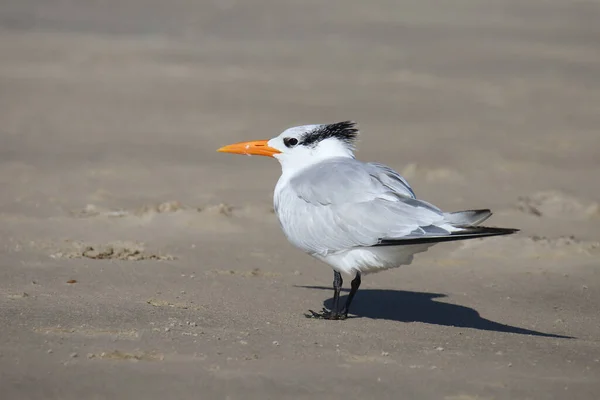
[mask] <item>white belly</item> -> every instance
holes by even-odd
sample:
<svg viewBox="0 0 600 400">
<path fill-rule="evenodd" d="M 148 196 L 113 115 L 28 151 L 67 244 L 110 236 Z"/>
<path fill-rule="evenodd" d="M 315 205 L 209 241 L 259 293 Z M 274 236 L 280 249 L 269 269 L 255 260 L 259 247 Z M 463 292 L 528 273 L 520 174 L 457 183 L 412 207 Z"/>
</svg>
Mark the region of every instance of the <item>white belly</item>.
<svg viewBox="0 0 600 400">
<path fill-rule="evenodd" d="M 399 246 L 359 247 L 344 251 L 330 254 L 326 256 L 313 255 L 331 266 L 334 270 L 352 275 L 358 272 L 365 274 L 377 272 L 403 265 L 409 265 L 413 260 L 413 255 L 425 251 L 436 243 L 431 243 L 427 244 L 420 244 Z"/>
</svg>

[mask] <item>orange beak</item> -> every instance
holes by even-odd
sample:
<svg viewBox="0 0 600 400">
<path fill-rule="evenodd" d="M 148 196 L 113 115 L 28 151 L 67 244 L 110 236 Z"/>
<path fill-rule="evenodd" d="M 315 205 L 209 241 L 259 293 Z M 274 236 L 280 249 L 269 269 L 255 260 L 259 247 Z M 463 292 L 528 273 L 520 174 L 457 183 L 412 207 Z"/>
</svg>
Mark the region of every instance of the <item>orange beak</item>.
<svg viewBox="0 0 600 400">
<path fill-rule="evenodd" d="M 257 155 L 273 157 L 273 155 L 281 153 L 280 151 L 271 147 L 267 146 L 268 140 L 259 140 L 257 141 L 241 142 L 225 146 L 218 149 L 217 151 L 220 152 L 248 155 Z"/>
</svg>

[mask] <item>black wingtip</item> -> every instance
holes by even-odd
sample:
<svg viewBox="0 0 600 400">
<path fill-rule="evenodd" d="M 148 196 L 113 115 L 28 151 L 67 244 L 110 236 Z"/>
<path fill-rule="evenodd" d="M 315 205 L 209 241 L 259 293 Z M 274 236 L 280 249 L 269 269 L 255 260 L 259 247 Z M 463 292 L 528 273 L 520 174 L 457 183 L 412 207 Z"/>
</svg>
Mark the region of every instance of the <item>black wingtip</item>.
<svg viewBox="0 0 600 400">
<path fill-rule="evenodd" d="M 374 246 L 393 246 L 419 244 L 435 243 L 452 241 L 473 239 L 513 234 L 519 232 L 519 229 L 511 228 L 501 228 L 477 226 L 478 227 L 465 227 L 465 231 L 454 232 L 449 235 L 411 237 L 395 239 L 383 239 L 377 244 Z"/>
<path fill-rule="evenodd" d="M 512 228 L 499 228 L 495 227 L 475 226 L 476 227 L 470 226 L 465 226 L 466 231 L 463 233 L 468 234 L 478 234 L 484 236 L 491 236 L 504 235 L 516 233 L 520 231 L 520 229 Z M 452 234 L 461 235 L 462 232 L 456 232 Z"/>
</svg>

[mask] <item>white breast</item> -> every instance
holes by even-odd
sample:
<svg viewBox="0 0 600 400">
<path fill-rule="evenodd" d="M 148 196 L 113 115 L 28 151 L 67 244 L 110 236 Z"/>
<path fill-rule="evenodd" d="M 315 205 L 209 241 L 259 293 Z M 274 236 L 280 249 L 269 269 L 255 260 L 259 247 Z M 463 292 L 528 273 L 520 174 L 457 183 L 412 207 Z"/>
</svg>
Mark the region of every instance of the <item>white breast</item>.
<svg viewBox="0 0 600 400">
<path fill-rule="evenodd" d="M 315 255 L 311 248 L 306 245 L 305 236 L 306 226 L 310 221 L 314 214 L 311 209 L 311 206 L 294 194 L 287 185 L 287 180 L 281 178 L 277 184 L 274 194 L 274 209 L 280 223 L 281 228 L 289 242 L 298 248 L 311 255 Z"/>
</svg>

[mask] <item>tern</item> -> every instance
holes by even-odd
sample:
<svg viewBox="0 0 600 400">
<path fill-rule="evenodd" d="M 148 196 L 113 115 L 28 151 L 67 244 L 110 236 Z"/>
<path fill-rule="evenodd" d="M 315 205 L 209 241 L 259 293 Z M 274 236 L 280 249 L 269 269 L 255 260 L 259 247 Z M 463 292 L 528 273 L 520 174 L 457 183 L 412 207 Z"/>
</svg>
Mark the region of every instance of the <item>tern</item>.
<svg viewBox="0 0 600 400">
<path fill-rule="evenodd" d="M 425 201 L 418 199 L 406 179 L 389 167 L 380 163 L 362 162 L 355 158 L 354 151 L 359 131 L 353 120 L 329 124 L 308 125 L 289 128 L 276 137 L 268 140 L 242 142 L 221 147 L 216 151 L 236 154 L 268 156 L 277 159 L 281 165 L 282 172 L 274 191 L 274 209 L 285 236 L 294 246 L 331 266 L 334 272 L 333 288 L 334 293 L 332 310 L 311 311 L 305 316 L 333 320 L 346 319 L 353 299 L 361 284 L 361 275 L 411 264 L 414 254 L 423 252 L 437 243 L 442 242 L 511 234 L 519 230 L 478 226 L 493 214 L 488 209 L 445 212 Z M 340 308 L 340 292 L 343 284 L 342 273 L 354 276 L 345 305 Z"/>
</svg>

